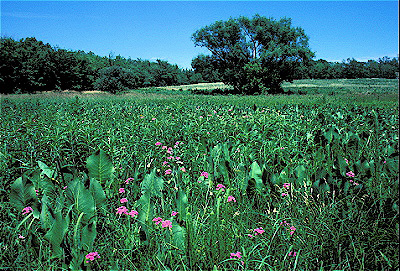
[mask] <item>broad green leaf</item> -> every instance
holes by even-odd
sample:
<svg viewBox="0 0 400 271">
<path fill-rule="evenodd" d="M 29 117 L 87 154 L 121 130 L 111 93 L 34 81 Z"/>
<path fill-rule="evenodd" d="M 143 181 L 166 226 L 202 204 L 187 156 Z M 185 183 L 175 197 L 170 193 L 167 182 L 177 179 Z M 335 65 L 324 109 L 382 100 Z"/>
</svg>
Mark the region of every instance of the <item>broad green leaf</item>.
<svg viewBox="0 0 400 271">
<path fill-rule="evenodd" d="M 63 240 L 68 229 L 69 222 L 68 215 L 66 217 L 62 217 L 62 216 L 61 212 L 56 212 L 56 216 L 51 228 L 46 234 L 44 238 L 50 242 L 52 249 L 52 256 L 61 258 L 63 255 L 63 251 L 61 247 L 61 244 Z"/>
<path fill-rule="evenodd" d="M 141 188 L 142 194 L 149 194 L 153 196 L 162 197 L 163 181 L 162 177 L 157 177 L 156 174 L 156 169 L 153 169 L 151 173 L 146 175 L 143 180 L 141 184 Z"/>
<path fill-rule="evenodd" d="M 15 181 L 11 186 L 10 199 L 10 203 L 20 212 L 26 207 L 30 206 L 34 211 L 34 216 L 39 215 L 39 206 L 35 189 L 32 182 L 25 176 L 22 176 Z M 36 211 L 38 213 L 35 215 Z"/>
<path fill-rule="evenodd" d="M 41 203 L 41 208 L 40 219 L 41 225 L 43 229 L 48 229 L 51 227 L 51 223 L 52 223 L 54 219 L 53 219 L 49 210 L 50 207 L 51 209 L 51 203 L 49 198 L 46 194 L 42 196 Z"/>
<path fill-rule="evenodd" d="M 257 189 L 261 189 L 263 188 L 262 177 L 262 171 L 260 167 L 257 162 L 254 161 L 251 166 L 250 175 L 250 179 L 254 179 L 255 183 L 255 188 Z"/>
<path fill-rule="evenodd" d="M 181 227 L 176 221 L 173 221 L 172 226 L 172 244 L 180 250 L 181 250 L 182 253 L 185 253 L 186 249 L 185 240 L 186 232 L 185 228 Z"/>
<path fill-rule="evenodd" d="M 37 161 L 38 164 L 40 169 L 41 169 L 43 174 L 47 176 L 47 177 L 51 179 L 52 178 L 56 178 L 57 176 L 56 170 L 52 169 L 42 162 L 41 161 Z"/>
<path fill-rule="evenodd" d="M 76 179 L 69 184 L 67 190 L 67 196 L 76 211 L 76 213 L 84 213 L 85 217 L 84 221 L 88 221 L 94 214 L 95 210 L 95 203 L 92 195 L 89 190 L 85 188 L 83 183 L 80 179 Z"/>
<path fill-rule="evenodd" d="M 138 219 L 138 220 L 145 224 L 147 222 L 151 220 L 152 219 L 154 206 L 152 202 L 151 201 L 151 197 L 148 192 L 144 194 L 142 194 L 142 195 L 136 203 L 136 207 L 138 214 L 139 212 Z"/>
<path fill-rule="evenodd" d="M 297 179 L 297 184 L 303 186 L 305 183 L 308 187 L 309 186 L 311 185 L 311 181 L 308 181 L 307 178 L 306 167 L 303 165 L 299 165 L 294 169 Z"/>
<path fill-rule="evenodd" d="M 84 227 L 83 227 L 82 231 L 82 235 L 81 242 L 83 249 L 87 251 L 92 251 L 93 245 L 95 239 L 97 234 L 96 225 L 96 221 L 94 221 L 92 222 Z"/>
<path fill-rule="evenodd" d="M 86 162 L 86 166 L 89 172 L 89 177 L 97 179 L 100 183 L 103 183 L 111 179 L 114 171 L 113 165 L 111 160 L 107 154 L 102 150 L 98 150 L 94 154 L 87 158 Z"/>
<path fill-rule="evenodd" d="M 187 207 L 188 203 L 188 199 L 185 192 L 180 188 L 178 191 L 177 199 L 176 200 L 177 210 L 181 219 L 185 221 L 186 219 Z"/>
<path fill-rule="evenodd" d="M 104 191 L 100 183 L 95 179 L 91 178 L 90 181 L 90 185 L 89 189 L 91 192 L 95 201 L 95 203 L 97 207 L 101 207 L 105 202 L 106 200 L 106 196 Z"/>
</svg>

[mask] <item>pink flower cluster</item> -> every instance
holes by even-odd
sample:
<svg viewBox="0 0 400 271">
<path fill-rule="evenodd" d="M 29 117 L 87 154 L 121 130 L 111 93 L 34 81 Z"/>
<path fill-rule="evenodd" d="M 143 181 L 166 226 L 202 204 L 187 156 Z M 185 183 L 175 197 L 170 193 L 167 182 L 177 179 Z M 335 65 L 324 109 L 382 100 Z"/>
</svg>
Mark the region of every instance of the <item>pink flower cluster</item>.
<svg viewBox="0 0 400 271">
<path fill-rule="evenodd" d="M 350 171 L 346 173 L 346 176 L 351 177 L 355 177 L 355 176 L 354 172 Z"/>
<path fill-rule="evenodd" d="M 290 230 L 290 235 L 293 235 L 296 230 L 296 229 L 295 227 L 290 225 L 291 224 L 285 221 L 284 221 L 279 224 L 285 226 L 289 229 L 287 230 Z"/>
<path fill-rule="evenodd" d="M 232 202 L 230 201 L 236 202 L 236 199 L 232 196 L 228 196 L 227 201 L 228 202 Z"/>
<path fill-rule="evenodd" d="M 255 232 L 254 236 L 252 234 L 248 234 L 248 236 L 252 238 L 252 237 L 259 235 L 260 235 L 265 232 L 262 227 L 260 227 L 253 230 Z"/>
<path fill-rule="evenodd" d="M 208 173 L 204 171 L 202 172 L 201 172 L 200 176 L 204 176 L 204 178 L 208 178 L 209 177 L 209 173 Z"/>
<path fill-rule="evenodd" d="M 216 189 L 217 190 L 219 190 L 224 191 L 226 187 L 222 184 L 217 184 Z"/>
<path fill-rule="evenodd" d="M 23 208 L 22 212 L 24 212 L 21 214 L 25 215 L 26 214 L 30 214 L 28 213 L 33 212 L 33 209 L 29 206 L 24 208 Z"/>
<path fill-rule="evenodd" d="M 237 251 L 239 252 L 234 253 L 230 253 L 230 259 L 241 259 L 242 257 L 241 252 Z M 245 262 L 241 261 L 241 264 L 244 265 L 244 263 Z"/>
<path fill-rule="evenodd" d="M 288 254 L 288 256 L 296 257 L 297 253 L 294 251 L 292 252 L 291 250 Z"/>
<path fill-rule="evenodd" d="M 116 214 L 122 215 L 120 214 L 131 215 L 129 216 L 134 217 L 138 215 L 138 212 L 137 211 L 132 209 L 129 213 L 128 210 L 125 206 L 120 206 L 120 207 L 115 210 L 117 210 Z"/>
<path fill-rule="evenodd" d="M 172 229 L 172 222 L 169 220 L 164 220 L 160 217 L 157 217 L 152 220 L 157 225 L 161 223 L 161 225 L 163 228 L 167 228 Z M 175 216 L 177 213 L 176 211 L 176 213 Z"/>
<path fill-rule="evenodd" d="M 100 258 L 99 254 L 97 253 L 99 252 L 91 252 L 89 253 L 84 257 L 88 260 L 85 262 L 89 263 L 89 260 L 92 261 L 96 258 Z"/>
</svg>

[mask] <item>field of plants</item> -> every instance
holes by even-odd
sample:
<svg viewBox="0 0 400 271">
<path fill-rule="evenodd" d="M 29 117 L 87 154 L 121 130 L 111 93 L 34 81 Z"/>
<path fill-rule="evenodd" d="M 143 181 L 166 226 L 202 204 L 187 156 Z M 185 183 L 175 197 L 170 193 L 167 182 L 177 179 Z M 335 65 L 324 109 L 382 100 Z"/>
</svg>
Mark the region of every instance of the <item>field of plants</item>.
<svg viewBox="0 0 400 271">
<path fill-rule="evenodd" d="M 369 93 L 331 92 L 340 86 L 326 86 L 320 94 L 304 94 L 267 96 L 217 96 L 188 94 L 177 89 L 175 93 L 133 92 L 122 95 L 73 95 L 51 94 L 2 96 L 1 105 L 0 194 L 2 203 L 0 207 L 0 269 L 21 270 L 333 270 L 395 270 L 399 268 L 399 178 L 399 115 L 398 92 L 389 79 L 390 92 L 372 87 Z M 313 81 L 297 82 L 304 89 Z"/>
</svg>

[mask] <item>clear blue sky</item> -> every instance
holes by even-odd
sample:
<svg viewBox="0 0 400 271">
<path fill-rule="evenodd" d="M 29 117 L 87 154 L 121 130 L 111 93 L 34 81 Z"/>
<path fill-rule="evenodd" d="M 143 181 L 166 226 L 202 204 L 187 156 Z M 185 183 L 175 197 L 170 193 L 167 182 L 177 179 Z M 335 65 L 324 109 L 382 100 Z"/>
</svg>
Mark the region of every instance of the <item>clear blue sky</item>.
<svg viewBox="0 0 400 271">
<path fill-rule="evenodd" d="M 182 68 L 190 68 L 191 60 L 200 53 L 208 53 L 205 48 L 195 47 L 190 36 L 198 29 L 219 20 L 225 20 L 243 15 L 250 17 L 256 14 L 277 19 L 284 17 L 292 18 L 294 26 L 301 26 L 310 39 L 310 47 L 316 54 L 316 59 L 325 59 L 329 61 L 341 61 L 348 58 L 354 58 L 360 61 L 364 61 L 385 56 L 398 57 L 398 28 L 398 1 L 276 1 L 157 1 L 51 1 L 1 1 L 1 35 L 18 39 L 29 37 L 35 37 L 39 40 L 64 49 L 91 51 L 99 55 L 104 56 L 112 52 L 116 55 L 150 60 L 163 59 Z"/>
</svg>

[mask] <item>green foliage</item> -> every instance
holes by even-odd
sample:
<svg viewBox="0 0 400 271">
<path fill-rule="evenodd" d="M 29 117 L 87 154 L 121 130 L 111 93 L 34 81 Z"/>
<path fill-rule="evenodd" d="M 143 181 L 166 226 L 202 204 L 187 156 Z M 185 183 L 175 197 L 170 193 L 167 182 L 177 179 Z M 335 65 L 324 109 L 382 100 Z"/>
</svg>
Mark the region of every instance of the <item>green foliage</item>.
<svg viewBox="0 0 400 271">
<path fill-rule="evenodd" d="M 17 96 L 7 98 L 2 105 L 0 131 L 4 143 L 0 149 L 1 160 L 6 164 L 0 167 L 2 203 L 0 207 L 1 244 L 8 250 L 1 250 L 0 260 L 5 268 L 95 270 L 121 269 L 148 270 L 208 270 L 211 266 L 218 270 L 293 270 L 317 270 L 321 268 L 333 270 L 381 270 L 398 268 L 398 161 L 398 99 L 389 100 L 380 94 L 369 95 L 367 100 L 358 94 L 287 96 L 196 96 L 156 95 L 152 94 L 140 96 L 103 96 L 55 97 L 37 96 L 21 99 Z M 320 81 L 328 87 L 333 82 L 353 86 L 367 81 Z M 91 252 L 98 252 L 100 257 L 90 261 L 84 257 Z M 23 214 L 22 209 L 30 205 L 34 212 Z M 153 219 L 158 217 L 165 223 L 156 224 Z M 311 79 L 294 84 L 311 83 Z M 129 214 L 121 212 L 124 206 Z M 382 85 L 392 81 L 379 81 Z"/>
<path fill-rule="evenodd" d="M 292 27 L 290 19 L 283 19 L 276 21 L 256 14 L 252 19 L 241 17 L 224 21 L 218 21 L 211 25 L 202 28 L 194 33 L 192 38 L 196 46 L 206 47 L 212 54 L 212 61 L 220 74 L 223 82 L 233 86 L 235 91 L 250 94 L 262 92 L 267 90 L 270 93 L 282 92 L 280 86 L 283 81 L 293 81 L 296 69 L 303 63 L 307 63 L 313 56 L 313 54 L 308 47 L 308 39 L 303 30 L 298 27 Z"/>
</svg>

